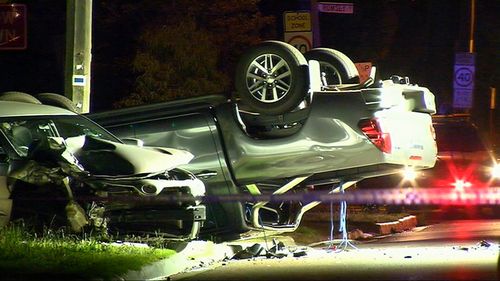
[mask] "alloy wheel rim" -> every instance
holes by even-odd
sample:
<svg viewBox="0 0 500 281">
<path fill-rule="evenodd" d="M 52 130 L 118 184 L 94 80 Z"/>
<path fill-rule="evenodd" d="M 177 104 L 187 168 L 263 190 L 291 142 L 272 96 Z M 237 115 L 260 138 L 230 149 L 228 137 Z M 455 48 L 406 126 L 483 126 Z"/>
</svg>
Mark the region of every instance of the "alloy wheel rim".
<svg viewBox="0 0 500 281">
<path fill-rule="evenodd" d="M 254 59 L 248 67 L 246 75 L 246 83 L 247 89 L 253 98 L 264 103 L 274 103 L 284 98 L 289 93 L 292 83 L 292 76 L 290 67 L 286 61 L 282 57 L 272 54 L 263 54 Z"/>
</svg>

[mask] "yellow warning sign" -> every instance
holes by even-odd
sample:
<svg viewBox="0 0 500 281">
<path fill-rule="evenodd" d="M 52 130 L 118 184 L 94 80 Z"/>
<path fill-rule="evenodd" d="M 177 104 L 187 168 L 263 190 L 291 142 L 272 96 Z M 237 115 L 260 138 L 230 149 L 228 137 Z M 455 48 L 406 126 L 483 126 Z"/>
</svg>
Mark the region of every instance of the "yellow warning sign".
<svg viewBox="0 0 500 281">
<path fill-rule="evenodd" d="M 284 23 L 285 31 L 287 32 L 291 32 L 310 31 L 311 29 L 311 19 L 310 12 L 308 11 L 295 11 L 293 12 L 284 12 Z"/>
</svg>

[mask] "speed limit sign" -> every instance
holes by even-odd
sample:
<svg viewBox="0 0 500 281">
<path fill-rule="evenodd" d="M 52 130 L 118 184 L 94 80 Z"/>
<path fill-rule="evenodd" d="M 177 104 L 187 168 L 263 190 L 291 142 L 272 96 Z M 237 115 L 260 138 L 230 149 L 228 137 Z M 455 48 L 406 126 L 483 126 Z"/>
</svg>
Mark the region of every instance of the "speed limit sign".
<svg viewBox="0 0 500 281">
<path fill-rule="evenodd" d="M 454 80 L 453 87 L 454 85 L 453 107 L 456 108 L 472 108 L 473 104 L 474 83 L 475 75 L 475 58 L 474 54 L 468 53 L 458 53 L 455 55 L 454 76 Z"/>
<path fill-rule="evenodd" d="M 284 37 L 284 41 L 298 49 L 301 53 L 304 53 L 308 51 L 312 48 L 312 32 L 285 32 Z"/>
<path fill-rule="evenodd" d="M 455 83 L 455 87 L 458 87 L 472 89 L 473 87 L 474 70 L 474 66 L 457 66 L 455 70 L 455 74 L 454 79 Z"/>
</svg>

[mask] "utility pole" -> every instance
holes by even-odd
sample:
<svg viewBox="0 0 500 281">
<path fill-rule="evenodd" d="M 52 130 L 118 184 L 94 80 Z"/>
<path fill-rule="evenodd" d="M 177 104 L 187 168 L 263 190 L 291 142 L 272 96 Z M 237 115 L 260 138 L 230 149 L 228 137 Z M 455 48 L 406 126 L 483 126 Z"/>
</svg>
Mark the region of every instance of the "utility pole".
<svg viewBox="0 0 500 281">
<path fill-rule="evenodd" d="M 66 31 L 65 82 L 65 96 L 72 100 L 77 107 L 80 113 L 88 113 L 90 109 L 90 90 L 91 64 L 92 12 L 92 0 L 67 0 Z"/>
</svg>

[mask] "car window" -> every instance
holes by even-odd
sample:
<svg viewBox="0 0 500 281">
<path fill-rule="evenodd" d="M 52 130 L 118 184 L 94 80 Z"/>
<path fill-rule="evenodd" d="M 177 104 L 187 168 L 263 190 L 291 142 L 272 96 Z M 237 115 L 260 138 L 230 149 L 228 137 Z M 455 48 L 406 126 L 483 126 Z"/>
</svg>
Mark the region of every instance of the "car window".
<svg viewBox="0 0 500 281">
<path fill-rule="evenodd" d="M 87 119 L 80 116 L 75 115 L 73 116 L 51 116 L 29 117 L 19 117 L 4 119 L 0 119 L 0 130 L 7 138 L 19 155 L 23 157 L 27 156 L 29 148 L 34 141 L 44 139 L 48 137 L 62 137 L 65 139 L 82 135 L 95 137 L 113 141 L 118 141 L 118 139 L 102 128 Z"/>
</svg>

